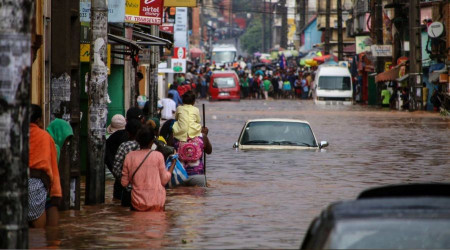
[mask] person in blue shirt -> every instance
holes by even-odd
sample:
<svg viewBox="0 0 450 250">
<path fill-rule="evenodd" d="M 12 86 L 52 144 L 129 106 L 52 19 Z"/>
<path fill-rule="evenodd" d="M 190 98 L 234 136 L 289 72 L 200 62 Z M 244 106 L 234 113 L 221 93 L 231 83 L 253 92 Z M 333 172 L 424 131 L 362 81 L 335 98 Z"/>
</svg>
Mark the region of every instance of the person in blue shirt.
<svg viewBox="0 0 450 250">
<path fill-rule="evenodd" d="M 173 97 L 174 102 L 175 101 L 177 108 L 178 106 L 183 104 L 182 100 L 177 90 L 177 84 L 173 84 L 170 86 L 170 90 L 168 92 L 169 95 L 171 93 Z"/>
</svg>

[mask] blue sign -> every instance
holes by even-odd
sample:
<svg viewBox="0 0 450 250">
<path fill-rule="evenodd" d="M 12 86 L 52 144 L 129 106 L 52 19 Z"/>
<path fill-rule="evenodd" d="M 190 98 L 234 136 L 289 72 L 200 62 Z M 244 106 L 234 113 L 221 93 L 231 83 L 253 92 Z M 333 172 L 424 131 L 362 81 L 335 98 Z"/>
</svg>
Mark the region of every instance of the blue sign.
<svg viewBox="0 0 450 250">
<path fill-rule="evenodd" d="M 111 23 L 123 23 L 125 19 L 125 1 L 127 0 L 108 0 L 108 22 Z M 91 2 L 90 0 L 80 0 L 80 22 L 90 22 Z"/>
</svg>

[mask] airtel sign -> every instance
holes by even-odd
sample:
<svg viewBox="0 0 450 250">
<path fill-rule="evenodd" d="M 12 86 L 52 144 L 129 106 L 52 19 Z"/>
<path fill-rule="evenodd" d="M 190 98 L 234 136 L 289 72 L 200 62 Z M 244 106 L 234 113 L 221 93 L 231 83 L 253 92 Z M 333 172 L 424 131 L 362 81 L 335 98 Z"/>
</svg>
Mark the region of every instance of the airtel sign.
<svg viewBox="0 0 450 250">
<path fill-rule="evenodd" d="M 152 24 L 161 25 L 162 23 L 163 10 L 164 0 L 141 0 L 140 5 L 140 16 L 153 18 Z"/>
</svg>

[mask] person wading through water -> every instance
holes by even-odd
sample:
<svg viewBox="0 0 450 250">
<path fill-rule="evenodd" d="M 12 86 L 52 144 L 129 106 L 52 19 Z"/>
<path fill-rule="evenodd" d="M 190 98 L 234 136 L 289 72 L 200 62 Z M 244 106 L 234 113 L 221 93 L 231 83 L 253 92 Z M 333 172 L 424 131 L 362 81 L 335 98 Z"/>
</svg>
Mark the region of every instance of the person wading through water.
<svg viewBox="0 0 450 250">
<path fill-rule="evenodd" d="M 130 152 L 126 156 L 123 166 L 121 182 L 123 187 L 127 187 L 130 183 L 132 184 L 131 199 L 131 209 L 137 211 L 164 211 L 166 196 L 165 186 L 171 178 L 173 170 L 175 166 L 175 160 L 167 171 L 165 168 L 164 156 L 159 152 L 151 150 L 151 149 L 155 135 L 153 129 L 146 125 L 145 125 L 137 133 L 136 139 L 140 146 L 140 150 Z"/>
<path fill-rule="evenodd" d="M 37 105 L 32 104 L 31 107 L 30 130 L 29 135 L 29 159 L 30 177 L 28 180 L 28 214 L 27 216 L 30 226 L 40 228 L 47 226 L 56 226 L 58 223 L 58 208 L 62 195 L 57 159 L 57 151 L 55 143 L 50 134 L 41 128 L 42 124 L 42 109 Z"/>
</svg>

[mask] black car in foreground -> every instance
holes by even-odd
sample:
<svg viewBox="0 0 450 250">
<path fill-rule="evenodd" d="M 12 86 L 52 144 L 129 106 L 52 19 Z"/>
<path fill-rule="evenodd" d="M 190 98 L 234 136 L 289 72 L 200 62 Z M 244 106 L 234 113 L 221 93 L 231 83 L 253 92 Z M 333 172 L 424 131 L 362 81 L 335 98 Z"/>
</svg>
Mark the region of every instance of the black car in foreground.
<svg viewBox="0 0 450 250">
<path fill-rule="evenodd" d="M 450 184 L 409 184 L 407 185 L 396 185 L 370 189 L 361 193 L 356 200 L 333 203 L 313 220 L 300 247 L 302 249 L 450 249 Z"/>
</svg>

